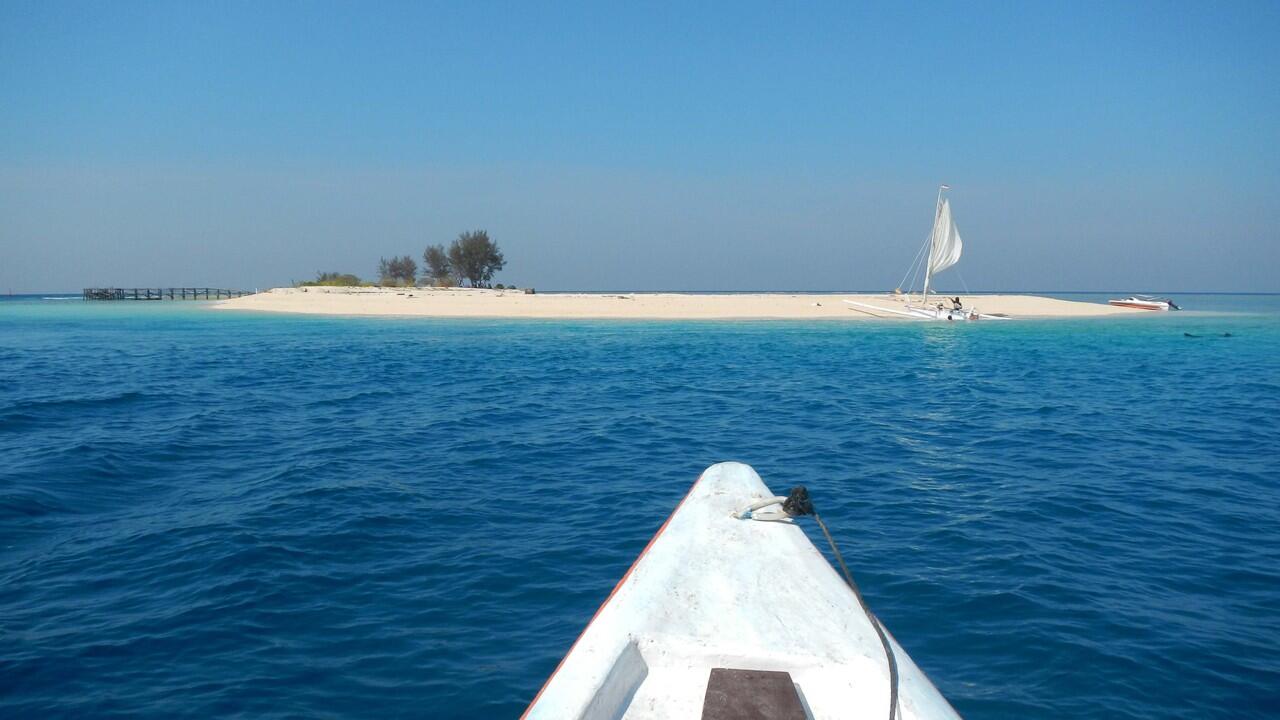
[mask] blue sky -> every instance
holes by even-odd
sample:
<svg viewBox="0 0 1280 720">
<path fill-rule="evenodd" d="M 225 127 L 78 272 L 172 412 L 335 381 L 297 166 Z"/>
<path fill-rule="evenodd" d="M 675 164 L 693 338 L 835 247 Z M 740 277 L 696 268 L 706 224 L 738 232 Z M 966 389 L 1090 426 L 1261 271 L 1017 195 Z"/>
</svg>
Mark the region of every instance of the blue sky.
<svg viewBox="0 0 1280 720">
<path fill-rule="evenodd" d="M 896 286 L 929 228 L 937 183 L 948 182 L 967 253 L 942 288 L 1280 291 L 1280 3 L 897 3 L 884 7 L 733 3 L 539 6 L 535 3 L 31 3 L 0 1 L 0 291 L 75 289 L 93 284 L 270 286 L 331 269 L 371 275 L 380 255 L 411 253 L 470 228 L 486 228 L 505 250 L 510 264 L 499 279 L 554 289 L 848 289 Z"/>
</svg>

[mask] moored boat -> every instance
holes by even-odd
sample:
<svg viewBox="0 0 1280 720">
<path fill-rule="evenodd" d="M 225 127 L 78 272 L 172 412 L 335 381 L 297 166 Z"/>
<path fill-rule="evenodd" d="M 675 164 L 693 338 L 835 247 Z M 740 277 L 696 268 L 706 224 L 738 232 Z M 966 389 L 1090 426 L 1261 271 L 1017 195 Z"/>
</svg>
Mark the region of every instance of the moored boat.
<svg viewBox="0 0 1280 720">
<path fill-rule="evenodd" d="M 958 719 L 958 715 L 865 605 L 850 576 L 843 580 L 797 524 L 805 502 L 773 496 L 751 466 L 723 462 L 706 470 L 618 583 L 524 713 L 523 718 L 605 720 L 753 717 L 821 720 L 843 718 Z"/>
<path fill-rule="evenodd" d="M 959 298 L 947 298 L 945 303 L 930 303 L 929 294 L 934 276 L 954 266 L 959 260 L 963 251 L 963 242 L 954 219 L 949 199 L 943 196 L 951 187 L 945 184 L 939 186 L 935 209 L 934 224 L 925 244 L 918 253 L 907 273 L 912 279 L 906 294 L 901 293 L 901 288 L 895 291 L 896 298 L 904 301 L 901 308 L 893 308 L 873 305 L 851 300 L 844 301 L 868 314 L 881 313 L 917 320 L 940 321 L 973 321 L 981 319 L 1011 319 L 1006 316 L 980 314 L 976 308 L 966 308 L 961 305 Z M 924 274 L 924 281 L 918 304 L 911 301 L 911 289 L 922 267 Z"/>
<path fill-rule="evenodd" d="M 1157 311 L 1181 310 L 1181 308 L 1168 298 L 1145 295 L 1135 295 L 1120 299 L 1109 299 L 1109 304 L 1115 306 Z"/>
</svg>

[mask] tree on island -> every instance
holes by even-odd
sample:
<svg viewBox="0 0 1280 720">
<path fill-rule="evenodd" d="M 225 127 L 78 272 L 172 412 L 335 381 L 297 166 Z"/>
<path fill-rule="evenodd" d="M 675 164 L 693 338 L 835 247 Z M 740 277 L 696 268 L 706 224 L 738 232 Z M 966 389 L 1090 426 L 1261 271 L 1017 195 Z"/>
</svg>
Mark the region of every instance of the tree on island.
<svg viewBox="0 0 1280 720">
<path fill-rule="evenodd" d="M 462 232 L 451 244 L 447 253 L 447 258 L 453 273 L 460 278 L 465 278 L 472 287 L 480 287 L 488 283 L 496 272 L 505 267 L 505 260 L 501 251 L 484 230 Z"/>
<path fill-rule="evenodd" d="M 456 275 L 445 248 L 440 244 L 426 247 L 423 256 L 425 265 L 426 277 L 434 286 L 445 286 L 457 284 Z"/>
<path fill-rule="evenodd" d="M 385 258 L 380 259 L 378 273 L 381 285 L 402 285 L 411 286 L 415 284 L 417 275 L 417 265 L 413 258 L 407 256 L 394 257 L 389 260 Z"/>
</svg>

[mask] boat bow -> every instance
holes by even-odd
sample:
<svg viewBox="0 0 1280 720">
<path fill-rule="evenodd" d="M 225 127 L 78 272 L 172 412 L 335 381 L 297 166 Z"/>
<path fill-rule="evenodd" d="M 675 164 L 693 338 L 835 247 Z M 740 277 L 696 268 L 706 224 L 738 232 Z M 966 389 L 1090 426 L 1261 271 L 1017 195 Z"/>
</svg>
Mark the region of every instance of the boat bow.
<svg viewBox="0 0 1280 720">
<path fill-rule="evenodd" d="M 792 522 L 757 522 L 735 518 L 735 512 L 773 495 L 750 466 L 723 462 L 706 470 L 614 589 L 526 711 L 524 718 L 650 719 L 701 718 L 712 668 L 787 672 L 808 718 L 888 717 L 890 686 L 888 661 L 871 619 L 862 609 L 850 589 L 799 527 Z M 899 671 L 899 714 L 900 718 L 957 718 L 955 711 L 891 637 Z"/>
</svg>

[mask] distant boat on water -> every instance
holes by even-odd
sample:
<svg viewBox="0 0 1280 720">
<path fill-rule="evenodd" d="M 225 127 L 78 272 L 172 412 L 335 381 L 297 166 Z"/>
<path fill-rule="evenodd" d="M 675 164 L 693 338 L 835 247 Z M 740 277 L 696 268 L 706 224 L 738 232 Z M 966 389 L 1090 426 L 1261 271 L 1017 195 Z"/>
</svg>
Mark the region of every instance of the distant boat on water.
<svg viewBox="0 0 1280 720">
<path fill-rule="evenodd" d="M 1181 309 L 1172 299 L 1147 295 L 1133 295 L 1122 299 L 1110 299 L 1109 304 L 1114 306 L 1157 311 L 1168 311 Z"/>
</svg>

